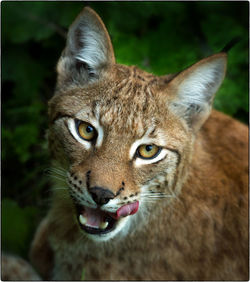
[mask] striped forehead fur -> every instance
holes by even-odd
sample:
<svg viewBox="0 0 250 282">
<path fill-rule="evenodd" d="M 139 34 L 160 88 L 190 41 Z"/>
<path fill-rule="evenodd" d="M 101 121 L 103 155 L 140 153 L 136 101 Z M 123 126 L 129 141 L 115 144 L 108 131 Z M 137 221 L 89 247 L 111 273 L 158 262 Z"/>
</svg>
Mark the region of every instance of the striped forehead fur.
<svg viewBox="0 0 250 282">
<path fill-rule="evenodd" d="M 126 131 L 126 132 L 137 129 L 142 135 L 145 131 L 145 128 L 151 127 L 151 119 L 156 116 L 158 112 L 166 109 L 159 100 L 159 95 L 154 95 L 156 94 L 155 88 L 157 84 L 157 77 L 140 70 L 135 67 L 130 67 L 119 65 L 115 65 L 109 74 L 109 77 L 105 77 L 97 82 L 86 86 L 75 86 L 70 89 L 58 89 L 59 95 L 54 96 L 50 103 L 51 105 L 55 105 L 53 115 L 55 116 L 63 114 L 73 116 L 73 112 L 77 113 L 86 107 L 90 108 L 95 111 L 95 115 L 101 115 L 98 118 L 102 124 L 116 126 L 118 131 Z M 74 104 L 74 107 L 68 107 L 73 104 Z M 150 124 L 148 124 L 148 119 L 150 119 Z"/>
<path fill-rule="evenodd" d="M 111 124 L 116 127 L 116 130 L 124 132 L 135 130 L 138 135 L 144 134 L 146 129 L 152 125 L 152 118 L 153 120 L 152 112 L 157 113 L 157 104 L 154 95 L 152 94 L 153 90 L 145 81 L 133 80 L 129 77 L 129 78 L 123 80 L 119 83 L 113 86 L 109 91 L 110 95 L 106 94 L 104 98 L 98 101 L 98 109 L 102 125 L 103 124 Z"/>
</svg>

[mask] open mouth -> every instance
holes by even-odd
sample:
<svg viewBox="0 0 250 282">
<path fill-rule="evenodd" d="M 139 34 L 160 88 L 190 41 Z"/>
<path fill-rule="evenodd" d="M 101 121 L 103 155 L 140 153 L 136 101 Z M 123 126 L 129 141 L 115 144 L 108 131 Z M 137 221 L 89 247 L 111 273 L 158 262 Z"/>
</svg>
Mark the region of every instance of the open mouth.
<svg viewBox="0 0 250 282">
<path fill-rule="evenodd" d="M 139 201 L 127 204 L 121 207 L 114 213 L 110 213 L 103 211 L 99 208 L 95 209 L 80 205 L 76 204 L 77 214 L 77 218 L 80 226 L 86 233 L 98 235 L 109 233 L 115 229 L 117 224 L 121 217 L 129 216 L 136 213 L 139 207 Z"/>
<path fill-rule="evenodd" d="M 97 208 L 98 209 L 93 209 L 88 207 L 77 205 L 77 216 L 80 227 L 86 232 L 92 234 L 104 234 L 109 232 L 113 230 L 115 227 L 117 220 L 111 216 L 111 214 L 105 212 Z M 115 213 L 114 216 L 115 218 Z"/>
</svg>

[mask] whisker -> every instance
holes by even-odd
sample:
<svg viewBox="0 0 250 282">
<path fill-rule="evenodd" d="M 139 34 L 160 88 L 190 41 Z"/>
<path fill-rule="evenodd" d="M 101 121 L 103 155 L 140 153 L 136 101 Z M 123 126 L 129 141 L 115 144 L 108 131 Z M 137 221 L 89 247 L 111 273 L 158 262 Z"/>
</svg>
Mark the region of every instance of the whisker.
<svg viewBox="0 0 250 282">
<path fill-rule="evenodd" d="M 67 172 L 67 170 L 61 167 L 57 166 L 53 166 L 49 168 L 52 169 L 63 172 Z"/>
<path fill-rule="evenodd" d="M 68 191 L 68 188 L 66 187 L 52 187 L 52 190 L 59 190 Z"/>
<path fill-rule="evenodd" d="M 149 199 L 142 199 L 143 202 L 155 203 L 158 199 L 151 200 Z"/>
<path fill-rule="evenodd" d="M 53 175 L 49 175 L 50 178 L 56 179 L 64 182 L 67 183 L 66 178 L 61 177 L 59 176 Z"/>
<path fill-rule="evenodd" d="M 61 174 L 56 172 L 50 171 L 51 172 L 46 172 L 45 175 L 50 176 L 54 176 L 55 175 L 66 178 L 66 175 L 65 174 Z"/>
<path fill-rule="evenodd" d="M 63 176 L 67 177 L 66 176 L 67 172 L 66 170 L 61 168 L 51 167 L 52 168 L 45 169 L 44 172 L 46 174 L 57 174 Z"/>
<path fill-rule="evenodd" d="M 172 194 L 158 193 L 145 193 L 147 194 L 143 193 L 139 195 L 142 197 L 174 197 L 174 195 Z"/>
</svg>

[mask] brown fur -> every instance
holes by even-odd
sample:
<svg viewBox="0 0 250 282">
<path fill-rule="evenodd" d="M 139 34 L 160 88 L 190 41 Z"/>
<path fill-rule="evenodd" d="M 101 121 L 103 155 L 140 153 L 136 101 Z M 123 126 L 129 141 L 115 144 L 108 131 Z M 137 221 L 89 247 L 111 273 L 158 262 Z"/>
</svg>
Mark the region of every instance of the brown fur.
<svg viewBox="0 0 250 282">
<path fill-rule="evenodd" d="M 73 28 L 82 17 L 88 18 L 105 36 L 105 45 L 108 50 L 106 63 L 96 70 L 95 77 L 89 80 L 87 69 L 80 69 L 80 74 L 72 69 L 71 62 L 68 58 L 69 50 L 67 46 L 58 64 L 58 81 L 56 93 L 49 103 L 50 126 L 49 131 L 50 151 L 56 165 L 69 172 L 67 179 L 71 181 L 77 194 L 81 194 L 86 187 L 85 183 L 89 181 L 91 186 L 108 187 L 115 195 L 120 187 L 125 187 L 117 197 L 121 205 L 136 200 L 142 201 L 140 186 L 150 183 L 152 192 L 173 193 L 176 197 L 169 199 L 159 199 L 146 205 L 145 214 L 139 209 L 138 213 L 131 217 L 132 226 L 126 236 L 117 235 L 105 242 L 95 242 L 85 236 L 76 220 L 74 205 L 68 194 L 68 188 L 54 191 L 51 208 L 46 219 L 38 231 L 32 246 L 32 259 L 35 266 L 45 278 L 64 280 L 80 280 L 83 271 L 86 280 L 244 280 L 248 279 L 248 132 L 247 126 L 214 110 L 208 118 L 213 97 L 206 108 L 197 110 L 191 117 L 174 110 L 172 104 L 176 101 L 180 84 L 201 67 L 220 60 L 225 66 L 226 54 L 222 53 L 214 55 L 201 61 L 178 75 L 156 77 L 137 68 L 115 64 L 111 43 L 101 19 L 87 7 L 73 25 Z M 129 151 L 132 143 L 143 136 L 153 122 L 157 129 L 151 133 L 151 138 L 159 136 L 159 127 L 164 134 L 165 147 L 171 152 L 169 158 L 158 163 L 134 167 L 133 160 L 129 159 Z M 104 139 L 100 148 L 94 150 L 87 150 L 71 135 L 67 125 L 68 118 L 73 117 L 84 108 L 90 117 L 98 111 L 101 124 L 104 130 Z M 164 183 L 158 179 L 158 175 L 164 175 Z M 153 178 L 160 183 L 152 184 Z M 90 180 L 86 174 L 91 171 Z M 221 72 L 225 72 L 224 66 Z"/>
<path fill-rule="evenodd" d="M 35 280 L 33 281 L 41 280 L 41 277 L 38 276 L 33 269 L 30 264 L 23 259 L 22 258 L 7 254 L 2 253 L 1 260 L 1 280 L 4 281 L 18 281 L 23 280 L 30 281 Z"/>
</svg>

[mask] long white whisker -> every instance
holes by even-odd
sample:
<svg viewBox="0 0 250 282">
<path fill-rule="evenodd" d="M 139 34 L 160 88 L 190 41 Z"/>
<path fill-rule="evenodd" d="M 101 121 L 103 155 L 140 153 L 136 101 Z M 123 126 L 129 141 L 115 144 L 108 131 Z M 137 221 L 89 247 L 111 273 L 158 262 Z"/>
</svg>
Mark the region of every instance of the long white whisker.
<svg viewBox="0 0 250 282">
<path fill-rule="evenodd" d="M 48 176 L 51 178 L 57 179 L 66 183 L 67 183 L 66 180 L 67 179 L 59 176 L 53 175 Z"/>
<path fill-rule="evenodd" d="M 64 172 L 65 172 L 66 174 L 67 170 L 61 167 L 51 166 L 53 167 L 48 168 L 51 169 L 59 171 Z"/>
<path fill-rule="evenodd" d="M 45 174 L 51 175 L 49 174 L 55 174 L 60 175 L 66 177 L 67 170 L 66 172 L 66 170 L 61 168 L 52 167 L 50 168 L 49 168 L 45 170 L 44 169 Z"/>
<path fill-rule="evenodd" d="M 62 177 L 66 177 L 66 175 L 65 174 L 52 171 L 48 171 L 47 173 L 46 171 L 46 175 L 50 176 L 53 175 L 57 175 Z"/>
</svg>

